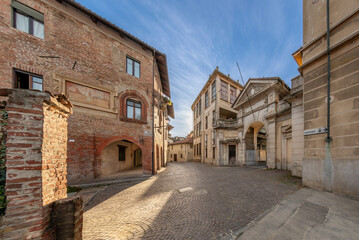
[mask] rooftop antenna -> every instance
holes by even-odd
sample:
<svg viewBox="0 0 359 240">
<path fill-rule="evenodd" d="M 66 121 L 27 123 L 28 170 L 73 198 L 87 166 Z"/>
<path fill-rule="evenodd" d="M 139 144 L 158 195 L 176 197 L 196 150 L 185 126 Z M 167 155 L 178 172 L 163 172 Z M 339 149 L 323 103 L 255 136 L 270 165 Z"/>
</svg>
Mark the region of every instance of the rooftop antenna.
<svg viewBox="0 0 359 240">
<path fill-rule="evenodd" d="M 255 117 L 251 102 L 247 91 L 246 94 L 247 98 L 249 102 L 249 103 L 253 116 L 254 120 L 255 118 Z M 239 66 L 238 62 L 236 61 L 237 66 L 240 74 L 243 85 L 244 87 L 245 85 L 244 80 Z"/>
</svg>

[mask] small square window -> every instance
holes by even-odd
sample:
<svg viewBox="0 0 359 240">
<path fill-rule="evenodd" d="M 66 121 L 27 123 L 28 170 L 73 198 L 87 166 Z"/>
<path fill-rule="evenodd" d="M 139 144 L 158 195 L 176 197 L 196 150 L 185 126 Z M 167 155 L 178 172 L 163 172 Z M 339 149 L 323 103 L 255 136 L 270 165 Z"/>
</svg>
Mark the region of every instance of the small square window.
<svg viewBox="0 0 359 240">
<path fill-rule="evenodd" d="M 41 76 L 36 75 L 29 73 L 17 70 L 15 70 L 15 88 L 28 89 L 30 89 L 42 91 L 43 89 L 43 80 Z"/>
<path fill-rule="evenodd" d="M 140 78 L 140 62 L 137 61 L 132 59 L 132 58 L 127 57 L 126 60 L 126 72 L 129 74 L 138 78 Z"/>
</svg>

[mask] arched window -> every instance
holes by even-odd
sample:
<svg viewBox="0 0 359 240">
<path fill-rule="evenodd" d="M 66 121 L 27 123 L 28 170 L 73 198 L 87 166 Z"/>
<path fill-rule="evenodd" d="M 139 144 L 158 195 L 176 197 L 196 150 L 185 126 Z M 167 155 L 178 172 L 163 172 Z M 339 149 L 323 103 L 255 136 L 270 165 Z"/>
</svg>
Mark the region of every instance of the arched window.
<svg viewBox="0 0 359 240">
<path fill-rule="evenodd" d="M 141 110 L 142 106 L 141 102 L 133 99 L 127 99 L 126 104 L 126 117 L 129 119 L 141 120 Z"/>
<path fill-rule="evenodd" d="M 148 102 L 147 102 L 145 97 L 136 91 L 132 90 L 127 90 L 119 94 L 119 119 L 122 121 L 142 124 L 146 124 L 147 122 L 147 116 Z"/>
</svg>

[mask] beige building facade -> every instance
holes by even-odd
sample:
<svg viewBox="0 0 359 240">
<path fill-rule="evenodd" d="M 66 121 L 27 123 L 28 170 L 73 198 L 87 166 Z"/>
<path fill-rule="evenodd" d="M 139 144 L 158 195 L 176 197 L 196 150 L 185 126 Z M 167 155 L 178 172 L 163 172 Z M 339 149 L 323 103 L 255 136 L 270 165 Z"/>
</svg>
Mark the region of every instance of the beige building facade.
<svg viewBox="0 0 359 240">
<path fill-rule="evenodd" d="M 257 78 L 250 78 L 244 87 L 238 84 L 234 85 L 235 81 L 227 79 L 226 83 L 237 90 L 230 93 L 227 98 L 221 93 L 226 92 L 225 85 L 221 86 L 224 81 L 220 78 L 224 74 L 219 74 L 217 69 L 212 74 L 192 106 L 194 117 L 194 159 L 203 163 L 225 166 L 230 165 L 264 165 L 272 169 L 290 170 L 294 176 L 302 176 L 302 160 L 304 152 L 302 88 L 303 80 L 301 76 L 292 79 L 292 89 L 283 82 L 279 77 Z M 212 100 L 212 96 L 207 96 L 215 82 L 220 82 L 214 91 L 216 95 L 212 102 L 206 107 L 207 97 Z"/>
<path fill-rule="evenodd" d="M 329 17 L 327 13 L 327 1 L 321 1 L 303 0 L 303 47 L 293 54 L 299 66 L 299 70 L 304 78 L 303 89 L 304 130 L 306 134 L 304 141 L 303 178 L 304 185 L 315 188 L 342 193 L 358 197 L 359 193 L 359 88 L 359 30 L 358 26 L 359 16 L 359 2 L 355 0 L 340 1 L 334 0 L 329 0 Z M 329 132 L 310 134 L 320 128 L 327 128 Z M 327 19 L 329 19 L 329 31 L 327 31 Z M 328 49 L 330 58 L 328 68 Z M 328 105 L 328 89 L 329 85 L 329 101 Z M 329 49 L 326 47 L 329 39 Z"/>
<path fill-rule="evenodd" d="M 219 152 L 217 140 L 217 130 L 214 128 L 218 121 L 236 119 L 236 111 L 231 107 L 238 95 L 242 87 L 238 82 L 231 79 L 229 75 L 226 75 L 219 71 L 217 67 L 213 72 L 192 105 L 193 117 L 193 124 L 194 128 L 193 133 L 193 142 L 194 146 L 193 151 L 193 160 L 198 162 L 216 165 L 221 165 L 220 160 L 221 153 Z"/>
<path fill-rule="evenodd" d="M 192 161 L 193 159 L 193 139 L 194 138 L 190 137 L 189 138 L 168 144 L 169 156 L 169 161 L 172 162 L 185 162 Z"/>
</svg>

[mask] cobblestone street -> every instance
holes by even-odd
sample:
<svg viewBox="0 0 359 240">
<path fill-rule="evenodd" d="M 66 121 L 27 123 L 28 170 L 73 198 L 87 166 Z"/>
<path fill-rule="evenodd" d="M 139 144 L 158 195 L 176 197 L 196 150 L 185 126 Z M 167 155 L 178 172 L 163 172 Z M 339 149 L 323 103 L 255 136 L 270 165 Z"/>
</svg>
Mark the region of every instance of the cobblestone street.
<svg viewBox="0 0 359 240">
<path fill-rule="evenodd" d="M 98 192 L 85 208 L 83 237 L 87 239 L 157 239 L 221 239 L 244 226 L 260 214 L 274 206 L 282 200 L 292 194 L 298 189 L 300 180 L 290 178 L 289 172 L 245 167 L 217 167 L 196 163 L 170 163 L 164 171 L 145 181 L 107 186 Z"/>
</svg>

